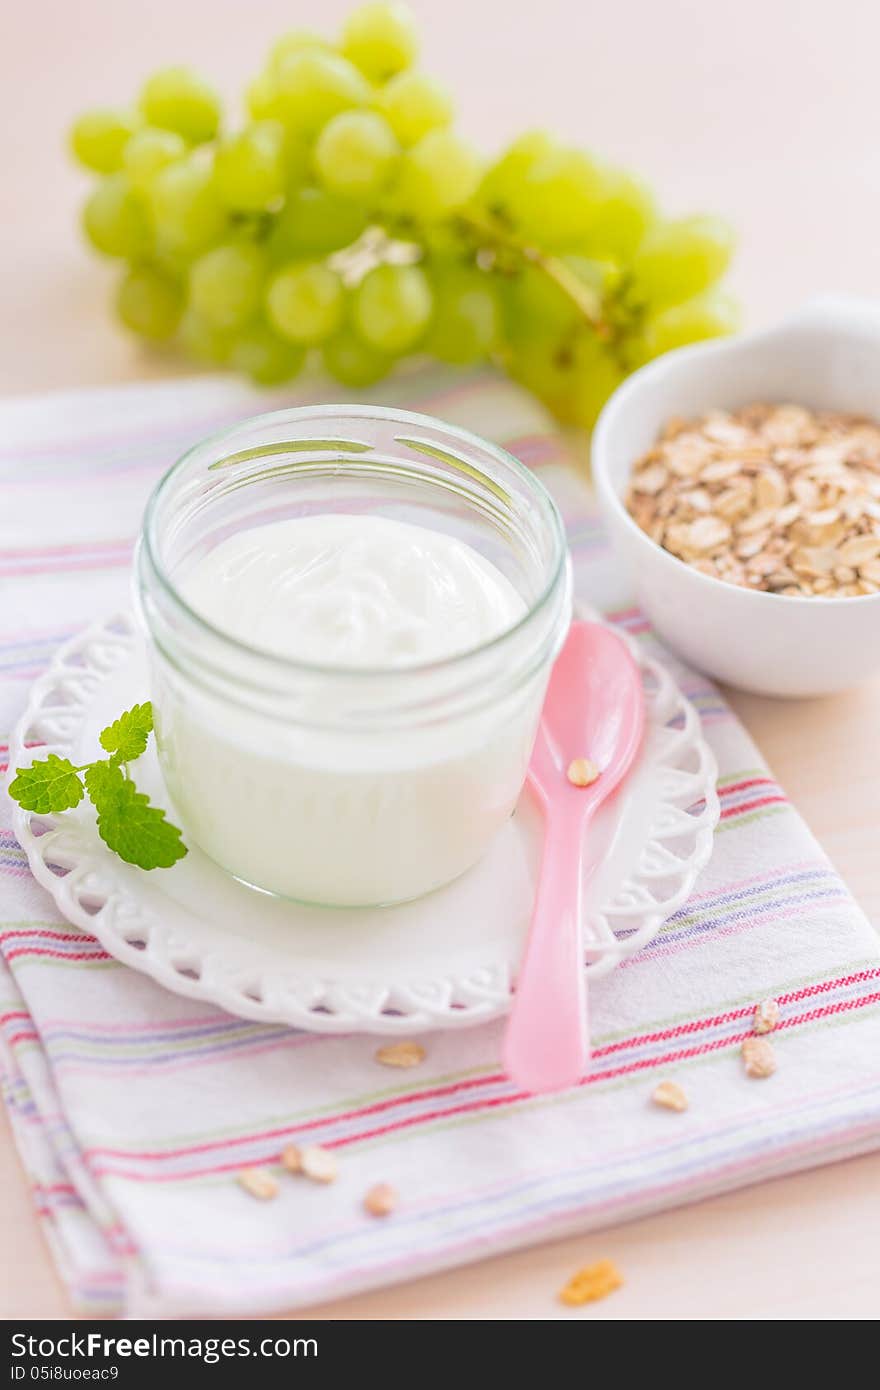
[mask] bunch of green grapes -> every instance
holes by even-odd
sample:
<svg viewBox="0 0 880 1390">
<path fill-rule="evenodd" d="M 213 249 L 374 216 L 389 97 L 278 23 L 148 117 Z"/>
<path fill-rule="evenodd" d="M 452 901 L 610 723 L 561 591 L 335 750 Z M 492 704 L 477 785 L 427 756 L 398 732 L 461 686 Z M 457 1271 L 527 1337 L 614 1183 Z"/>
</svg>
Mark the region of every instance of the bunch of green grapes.
<svg viewBox="0 0 880 1390">
<path fill-rule="evenodd" d="M 246 91 L 247 123 L 227 132 L 215 91 L 190 70 L 169 67 L 146 80 L 134 111 L 95 110 L 80 117 L 71 134 L 78 161 L 100 176 L 83 209 L 84 232 L 97 250 L 126 264 L 114 300 L 124 326 L 148 340 L 176 339 L 193 359 L 238 369 L 263 385 L 287 382 L 316 351 L 331 375 L 351 389 L 376 383 L 404 355 L 423 352 L 457 365 L 491 359 L 535 392 L 563 420 L 589 428 L 603 402 L 628 371 L 670 348 L 732 330 L 736 307 L 717 286 L 731 257 L 732 239 L 727 225 L 712 216 L 665 220 L 643 182 L 539 131 L 520 136 L 495 162 L 486 163 L 452 127 L 453 105 L 445 88 L 414 66 L 417 47 L 412 15 L 401 3 L 369 3 L 352 12 L 336 45 L 304 31 L 283 35 Z"/>
</svg>

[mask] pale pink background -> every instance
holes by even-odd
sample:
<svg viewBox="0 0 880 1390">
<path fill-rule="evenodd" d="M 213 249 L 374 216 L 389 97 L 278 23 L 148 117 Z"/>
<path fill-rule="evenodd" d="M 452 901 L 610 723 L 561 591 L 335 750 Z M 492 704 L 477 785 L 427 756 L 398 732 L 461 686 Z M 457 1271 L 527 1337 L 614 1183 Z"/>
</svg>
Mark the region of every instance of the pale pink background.
<svg viewBox="0 0 880 1390">
<path fill-rule="evenodd" d="M 423 32 L 426 63 L 455 86 L 464 128 L 489 151 L 519 130 L 542 124 L 637 169 L 657 185 L 671 211 L 712 210 L 730 214 L 742 231 L 735 281 L 753 325 L 770 321 L 817 290 L 880 294 L 880 92 L 876 78 L 880 17 L 866 0 L 581 0 L 413 0 Z M 174 61 L 198 63 L 231 97 L 280 31 L 313 23 L 327 31 L 351 6 L 338 0 L 19 0 L 4 7 L 0 62 L 0 391 L 12 393 L 164 375 L 181 368 L 145 353 L 115 329 L 100 303 L 111 277 L 80 245 L 73 226 L 86 180 L 64 158 L 61 138 L 71 115 L 86 105 L 127 100 L 150 68 Z M 844 1318 L 876 1316 L 880 1266 L 875 1217 L 879 1157 L 839 1165 L 585 1238 L 569 1240 L 323 1308 L 327 1317 Z M 879 682 L 848 695 L 796 706 L 740 696 L 735 703 L 772 763 L 875 921 L 880 920 L 876 830 L 880 808 Z M 0 1113 L 0 1316 L 65 1316 L 70 1312 L 37 1228 L 6 1125 Z M 607 1255 L 619 1262 L 626 1288 L 599 1305 L 574 1313 L 554 1303 L 555 1290 L 579 1264 Z"/>
</svg>

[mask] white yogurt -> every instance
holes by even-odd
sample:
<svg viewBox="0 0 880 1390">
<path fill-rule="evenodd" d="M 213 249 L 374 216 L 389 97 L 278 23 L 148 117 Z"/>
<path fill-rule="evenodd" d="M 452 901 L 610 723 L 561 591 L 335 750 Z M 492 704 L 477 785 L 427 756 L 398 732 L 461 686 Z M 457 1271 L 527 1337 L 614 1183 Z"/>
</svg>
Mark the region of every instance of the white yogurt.
<svg viewBox="0 0 880 1390">
<path fill-rule="evenodd" d="M 526 611 L 521 597 L 502 573 L 462 540 L 427 528 L 371 515 L 324 514 L 281 521 L 230 536 L 209 553 L 180 585 L 183 595 L 202 616 L 231 635 L 278 656 L 317 665 L 338 667 L 397 668 L 438 660 L 475 648 L 513 625 Z"/>
<path fill-rule="evenodd" d="M 165 776 L 191 841 L 243 880 L 302 901 L 352 906 L 401 901 L 424 893 L 458 876 L 478 859 L 512 810 L 522 787 L 547 677 L 545 668 L 517 682 L 479 710 L 395 728 L 389 720 L 366 732 L 334 718 L 335 702 L 346 685 L 370 672 L 370 698 L 392 708 L 406 671 L 478 648 L 518 622 L 527 609 L 523 599 L 502 572 L 461 540 L 431 529 L 374 516 L 321 514 L 256 527 L 225 538 L 177 582 L 188 603 L 212 625 L 254 647 L 296 662 L 335 669 L 312 681 L 306 701 L 272 719 L 178 678 L 172 668 L 158 663 L 154 676 L 160 750 Z M 448 669 L 441 664 L 420 673 L 420 698 L 442 692 Z"/>
</svg>

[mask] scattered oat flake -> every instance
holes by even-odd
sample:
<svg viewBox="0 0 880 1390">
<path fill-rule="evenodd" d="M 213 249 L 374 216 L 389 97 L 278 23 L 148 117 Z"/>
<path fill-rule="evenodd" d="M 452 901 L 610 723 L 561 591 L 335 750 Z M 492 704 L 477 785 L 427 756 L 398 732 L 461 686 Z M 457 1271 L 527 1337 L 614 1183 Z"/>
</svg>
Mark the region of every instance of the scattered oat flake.
<svg viewBox="0 0 880 1390">
<path fill-rule="evenodd" d="M 807 523 L 813 527 L 824 528 L 831 525 L 840 519 L 840 514 L 837 508 L 829 507 L 808 514 L 806 518 Z"/>
<path fill-rule="evenodd" d="M 397 1204 L 397 1194 L 395 1189 L 387 1183 L 379 1183 L 369 1189 L 365 1195 L 363 1203 L 365 1209 L 371 1216 L 382 1217 L 392 1214 Z"/>
<path fill-rule="evenodd" d="M 860 587 L 867 592 L 874 591 L 865 587 L 869 584 L 876 584 L 880 583 L 880 560 L 873 560 L 859 564 L 859 573 L 861 577 L 861 583 Z"/>
<path fill-rule="evenodd" d="M 657 494 L 668 480 L 667 470 L 658 464 L 649 468 L 645 468 L 634 482 L 635 491 L 647 494 Z"/>
<path fill-rule="evenodd" d="M 678 1084 L 672 1081 L 662 1081 L 657 1085 L 652 1093 L 651 1100 L 659 1107 L 679 1112 L 686 1111 L 689 1103 L 685 1092 Z"/>
<path fill-rule="evenodd" d="M 571 761 L 567 770 L 568 781 L 573 785 L 579 787 L 585 787 L 590 785 L 598 779 L 600 771 L 596 764 L 587 758 L 578 758 Z"/>
<path fill-rule="evenodd" d="M 713 516 L 701 516 L 693 522 L 687 535 L 687 544 L 696 551 L 710 551 L 725 545 L 731 538 L 731 528 L 722 518 Z"/>
<path fill-rule="evenodd" d="M 740 471 L 740 465 L 736 459 L 729 459 L 720 463 L 708 463 L 702 471 L 701 476 L 703 482 L 723 482 L 730 478 L 735 478 Z"/>
<path fill-rule="evenodd" d="M 623 1282 L 622 1277 L 613 1261 L 606 1259 L 576 1271 L 559 1293 L 560 1301 L 570 1306 L 578 1306 L 604 1298 L 622 1286 Z"/>
<path fill-rule="evenodd" d="M 740 535 L 753 535 L 773 525 L 777 514 L 773 508 L 762 508 L 754 511 L 749 517 L 737 523 L 737 530 Z"/>
<path fill-rule="evenodd" d="M 392 1044 L 378 1049 L 375 1055 L 376 1060 L 382 1064 L 390 1067 L 407 1068 L 415 1066 L 422 1062 L 426 1056 L 425 1049 L 419 1044 L 410 1040 Z"/>
<path fill-rule="evenodd" d="M 860 566 L 880 556 L 880 536 L 869 534 L 856 537 L 843 543 L 837 550 L 841 564 L 848 566 Z"/>
<path fill-rule="evenodd" d="M 250 1168 L 242 1171 L 237 1175 L 238 1184 L 253 1197 L 260 1200 L 270 1200 L 275 1198 L 278 1194 L 279 1189 L 278 1184 L 274 1177 L 264 1169 L 256 1168 Z"/>
<path fill-rule="evenodd" d="M 754 1078 L 762 1079 L 771 1076 L 776 1070 L 776 1060 L 774 1050 L 768 1038 L 752 1036 L 745 1039 L 742 1045 L 742 1054 L 747 1075 Z"/>
<path fill-rule="evenodd" d="M 300 1170 L 305 1176 L 313 1181 L 321 1183 L 331 1183 L 338 1177 L 338 1165 L 335 1155 L 330 1151 L 319 1146 L 310 1146 L 302 1149 L 300 1153 Z"/>
<path fill-rule="evenodd" d="M 761 1035 L 771 1032 L 776 1028 L 779 1017 L 779 1004 L 775 998 L 767 998 L 756 1005 L 753 1025 L 755 1034 Z"/>
<path fill-rule="evenodd" d="M 775 527 L 784 531 L 792 525 L 801 515 L 801 508 L 798 502 L 791 502 L 780 508 L 775 517 Z"/>
<path fill-rule="evenodd" d="M 281 1154 L 281 1162 L 283 1166 L 288 1172 L 295 1173 L 302 1173 L 302 1152 L 298 1146 L 294 1144 L 290 1144 L 284 1148 Z"/>
<path fill-rule="evenodd" d="M 773 509 L 777 511 L 787 502 L 788 487 L 784 479 L 777 469 L 770 469 L 758 475 L 755 482 L 755 498 L 759 509 Z"/>
</svg>

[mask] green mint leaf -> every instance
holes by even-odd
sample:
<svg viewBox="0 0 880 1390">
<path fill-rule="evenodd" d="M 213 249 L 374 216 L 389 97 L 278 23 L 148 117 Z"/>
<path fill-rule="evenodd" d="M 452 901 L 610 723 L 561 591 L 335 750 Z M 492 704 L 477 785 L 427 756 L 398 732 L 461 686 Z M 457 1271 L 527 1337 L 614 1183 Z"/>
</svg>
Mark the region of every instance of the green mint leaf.
<svg viewBox="0 0 880 1390">
<path fill-rule="evenodd" d="M 146 749 L 149 735 L 153 728 L 152 706 L 150 702 L 134 705 L 100 733 L 100 742 L 103 749 L 114 756 L 116 762 L 129 762 L 139 757 Z"/>
<path fill-rule="evenodd" d="M 92 763 L 85 770 L 85 786 L 89 796 L 95 807 L 99 812 L 104 808 L 109 808 L 114 799 L 119 797 L 126 782 L 125 774 L 119 765 L 109 759 Z"/>
<path fill-rule="evenodd" d="M 31 766 L 17 770 L 17 774 L 9 787 L 9 793 L 24 809 L 42 814 L 64 811 L 76 807 L 83 797 L 83 790 L 78 773 L 71 762 L 51 753 L 45 760 L 34 761 Z"/>
<path fill-rule="evenodd" d="M 138 792 L 133 782 L 127 779 L 118 764 L 112 761 L 92 764 L 86 771 L 86 788 L 98 814 L 98 832 L 108 847 L 127 862 L 146 870 L 171 866 L 188 852 L 181 840 L 181 831 L 166 820 L 164 811 L 150 804 L 148 796 Z"/>
</svg>

